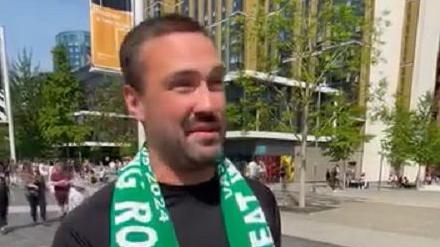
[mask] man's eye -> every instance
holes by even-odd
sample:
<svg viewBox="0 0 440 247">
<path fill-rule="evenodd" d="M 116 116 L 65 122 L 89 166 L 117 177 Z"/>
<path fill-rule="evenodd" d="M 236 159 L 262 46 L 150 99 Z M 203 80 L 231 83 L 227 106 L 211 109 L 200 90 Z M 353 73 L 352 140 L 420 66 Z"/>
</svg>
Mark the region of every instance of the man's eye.
<svg viewBox="0 0 440 247">
<path fill-rule="evenodd" d="M 224 84 L 222 78 L 213 78 L 209 80 L 209 89 L 213 91 L 220 91 L 224 90 Z"/>
<path fill-rule="evenodd" d="M 171 89 L 174 90 L 181 92 L 189 92 L 194 90 L 195 88 L 195 84 L 192 80 L 188 79 L 182 79 L 174 81 L 171 83 L 172 85 Z"/>
</svg>

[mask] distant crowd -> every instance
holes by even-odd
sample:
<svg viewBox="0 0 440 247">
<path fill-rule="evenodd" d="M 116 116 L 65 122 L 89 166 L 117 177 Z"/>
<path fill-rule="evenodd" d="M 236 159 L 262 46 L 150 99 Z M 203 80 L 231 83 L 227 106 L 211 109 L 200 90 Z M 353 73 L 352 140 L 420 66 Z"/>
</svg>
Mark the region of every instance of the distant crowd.
<svg viewBox="0 0 440 247">
<path fill-rule="evenodd" d="M 32 222 L 36 223 L 40 221 L 45 224 L 47 220 L 46 208 L 47 202 L 47 193 L 51 193 L 54 197 L 59 207 L 59 214 L 62 218 L 70 211 L 76 207 L 87 197 L 91 195 L 99 189 L 100 185 L 104 184 L 110 180 L 112 176 L 115 177 L 118 170 L 127 164 L 131 158 L 125 158 L 121 160 L 110 160 L 105 167 L 102 162 L 94 164 L 86 159 L 81 165 L 72 160 L 40 162 L 21 161 L 14 164 L 10 162 L 0 162 L 0 232 L 5 232 L 8 224 L 8 209 L 12 194 L 11 189 L 14 187 L 22 188 L 29 205 L 29 210 Z"/>
</svg>

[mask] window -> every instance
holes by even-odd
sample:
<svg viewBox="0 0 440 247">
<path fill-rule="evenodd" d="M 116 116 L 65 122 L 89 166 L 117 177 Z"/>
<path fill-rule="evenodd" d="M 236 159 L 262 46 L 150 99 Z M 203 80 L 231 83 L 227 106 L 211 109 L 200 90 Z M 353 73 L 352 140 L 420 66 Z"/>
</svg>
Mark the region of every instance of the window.
<svg viewBox="0 0 440 247">
<path fill-rule="evenodd" d="M 189 16 L 190 12 L 189 14 L 189 0 L 183 0 L 182 4 L 181 7 L 182 5 L 181 11 L 182 9 L 182 14 L 186 16 Z"/>
<path fill-rule="evenodd" d="M 199 5 L 199 1 L 197 0 L 194 1 L 193 10 L 194 16 L 192 17 L 196 20 L 200 19 L 199 18 L 199 10 L 198 12 L 199 8 L 198 9 Z"/>
<path fill-rule="evenodd" d="M 204 24 L 206 26 L 210 25 L 209 24 L 210 19 L 208 13 L 208 1 L 202 1 L 203 6 Z"/>
<path fill-rule="evenodd" d="M 242 11 L 243 9 L 243 0 L 235 0 L 233 1 L 232 12 Z"/>
<path fill-rule="evenodd" d="M 154 9 L 153 16 L 155 17 L 159 17 L 161 14 L 161 8 L 160 4 L 156 4 L 154 7 Z"/>
<path fill-rule="evenodd" d="M 216 19 L 217 1 L 215 0 L 211 0 L 211 23 L 215 23 L 217 21 Z"/>
<path fill-rule="evenodd" d="M 226 7 L 227 5 L 226 0 L 221 0 L 222 2 L 221 7 L 222 5 L 221 14 L 221 18 L 223 21 L 226 17 Z"/>
</svg>

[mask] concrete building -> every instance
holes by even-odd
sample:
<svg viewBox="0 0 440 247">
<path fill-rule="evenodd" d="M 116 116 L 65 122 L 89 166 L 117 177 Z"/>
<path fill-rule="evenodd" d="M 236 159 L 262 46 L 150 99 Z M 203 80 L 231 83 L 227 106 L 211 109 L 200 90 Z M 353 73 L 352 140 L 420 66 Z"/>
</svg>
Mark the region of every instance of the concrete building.
<svg viewBox="0 0 440 247">
<path fill-rule="evenodd" d="M 66 49 L 70 65 L 72 70 L 76 70 L 89 64 L 90 62 L 90 33 L 87 31 L 66 31 L 60 33 L 56 35 L 56 45 L 63 45 Z"/>
<path fill-rule="evenodd" d="M 377 48 L 381 51 L 383 60 L 371 66 L 369 70 L 369 80 L 371 87 L 377 86 L 379 81 L 385 79 L 388 85 L 385 99 L 391 106 L 395 103 L 395 96 L 401 96 L 408 108 L 414 109 L 420 96 L 428 91 L 433 92 L 436 84 L 436 74 L 438 76 L 438 59 L 440 40 L 440 16 L 438 12 L 440 8 L 440 0 L 376 0 L 371 10 L 375 21 L 381 20 L 389 22 L 389 26 L 384 28 L 381 37 L 383 44 L 377 44 Z M 362 168 L 366 173 L 369 180 L 377 181 L 381 173 L 382 179 L 386 179 L 392 170 L 388 163 L 385 159 L 381 170 L 380 154 L 381 148 L 380 141 L 384 136 L 383 132 L 385 128 L 384 123 L 367 121 L 365 127 L 366 133 L 374 135 L 373 139 L 364 145 Z M 413 182 L 418 170 L 417 166 L 406 166 L 403 173 Z"/>
</svg>

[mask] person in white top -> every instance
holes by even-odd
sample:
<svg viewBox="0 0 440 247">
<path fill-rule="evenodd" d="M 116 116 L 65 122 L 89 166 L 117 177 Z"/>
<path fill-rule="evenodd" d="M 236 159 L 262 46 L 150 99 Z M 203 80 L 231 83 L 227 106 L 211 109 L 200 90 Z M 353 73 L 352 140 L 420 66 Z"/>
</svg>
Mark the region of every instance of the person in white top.
<svg viewBox="0 0 440 247">
<path fill-rule="evenodd" d="M 258 179 L 260 174 L 260 168 L 258 164 L 254 161 L 250 161 L 248 165 L 249 177 L 253 179 Z"/>
</svg>

